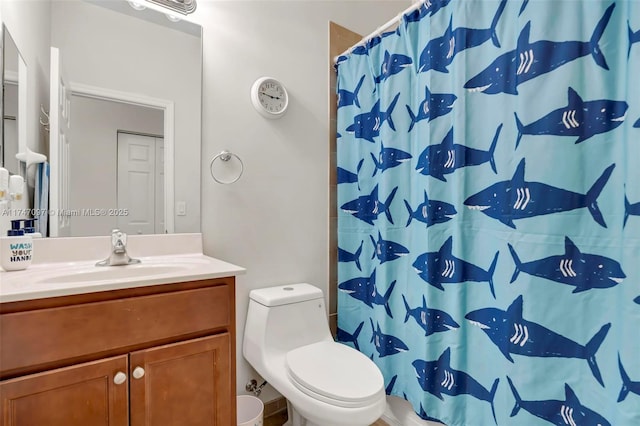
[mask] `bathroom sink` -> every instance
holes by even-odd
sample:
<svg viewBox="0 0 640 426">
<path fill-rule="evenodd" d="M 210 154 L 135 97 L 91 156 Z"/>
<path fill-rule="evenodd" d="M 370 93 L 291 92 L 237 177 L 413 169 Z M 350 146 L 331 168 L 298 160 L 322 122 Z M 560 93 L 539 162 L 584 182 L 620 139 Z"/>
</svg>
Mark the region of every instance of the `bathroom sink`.
<svg viewBox="0 0 640 426">
<path fill-rule="evenodd" d="M 138 265 L 103 267 L 94 267 L 94 270 L 88 270 L 84 268 L 80 270 L 66 271 L 61 274 L 55 274 L 42 278 L 37 282 L 54 284 L 69 283 L 86 282 L 110 280 L 116 280 L 139 277 L 160 275 L 164 274 L 177 273 L 188 268 L 188 265 L 173 265 L 142 264 Z"/>
</svg>

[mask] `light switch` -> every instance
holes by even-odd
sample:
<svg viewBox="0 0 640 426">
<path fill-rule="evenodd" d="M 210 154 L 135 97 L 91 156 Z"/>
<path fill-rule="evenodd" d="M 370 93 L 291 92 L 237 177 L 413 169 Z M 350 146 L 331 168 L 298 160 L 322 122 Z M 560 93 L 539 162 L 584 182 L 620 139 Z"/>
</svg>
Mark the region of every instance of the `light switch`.
<svg viewBox="0 0 640 426">
<path fill-rule="evenodd" d="M 176 214 L 179 216 L 186 216 L 186 202 L 184 201 L 178 201 L 176 204 Z"/>
</svg>

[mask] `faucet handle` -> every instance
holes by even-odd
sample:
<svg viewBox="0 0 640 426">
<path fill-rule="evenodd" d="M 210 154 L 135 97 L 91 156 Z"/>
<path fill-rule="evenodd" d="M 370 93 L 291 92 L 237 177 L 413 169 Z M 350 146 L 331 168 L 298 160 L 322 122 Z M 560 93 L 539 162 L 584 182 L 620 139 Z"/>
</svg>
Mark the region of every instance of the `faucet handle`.
<svg viewBox="0 0 640 426">
<path fill-rule="evenodd" d="M 119 245 L 126 245 L 126 241 L 127 237 L 126 233 L 123 232 L 118 229 L 113 229 L 111 232 L 112 242 L 112 246 L 115 247 Z"/>
</svg>

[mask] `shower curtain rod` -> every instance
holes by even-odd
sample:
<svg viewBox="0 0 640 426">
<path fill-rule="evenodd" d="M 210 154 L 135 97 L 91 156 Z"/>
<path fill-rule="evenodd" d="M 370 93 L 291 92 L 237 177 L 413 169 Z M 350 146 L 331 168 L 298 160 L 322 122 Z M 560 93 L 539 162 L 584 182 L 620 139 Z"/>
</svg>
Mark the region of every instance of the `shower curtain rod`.
<svg viewBox="0 0 640 426">
<path fill-rule="evenodd" d="M 381 34 L 385 30 L 400 22 L 403 15 L 408 14 L 416 10 L 430 0 L 420 0 L 415 3 L 381 26 L 380 26 L 374 31 L 346 50 L 341 54 L 333 58 L 334 63 L 336 63 L 339 57 L 349 54 L 354 49 L 359 46 L 366 44 L 368 40 L 372 39 L 372 38 Z"/>
</svg>

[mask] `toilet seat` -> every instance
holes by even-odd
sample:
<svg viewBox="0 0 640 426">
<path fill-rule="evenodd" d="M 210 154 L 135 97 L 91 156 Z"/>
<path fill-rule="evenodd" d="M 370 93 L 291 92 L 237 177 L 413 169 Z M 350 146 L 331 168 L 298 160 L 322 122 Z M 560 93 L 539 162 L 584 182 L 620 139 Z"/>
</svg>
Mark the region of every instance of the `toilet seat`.
<svg viewBox="0 0 640 426">
<path fill-rule="evenodd" d="M 384 381 L 381 373 L 374 363 L 363 354 L 345 345 L 329 341 L 323 341 L 294 349 L 286 354 L 286 366 L 288 375 L 293 384 L 301 391 L 314 398 L 330 404 L 342 407 L 358 407 L 367 405 L 384 396 Z"/>
</svg>

